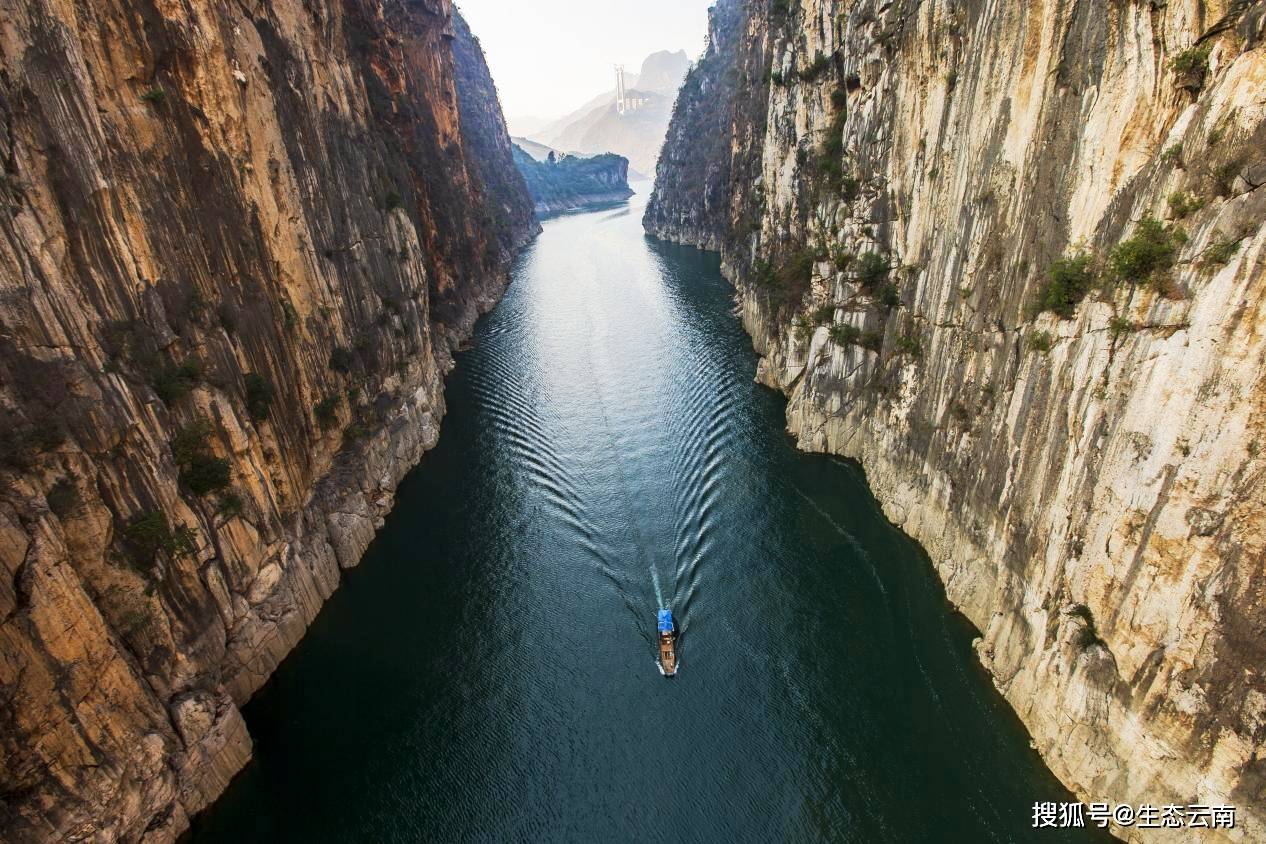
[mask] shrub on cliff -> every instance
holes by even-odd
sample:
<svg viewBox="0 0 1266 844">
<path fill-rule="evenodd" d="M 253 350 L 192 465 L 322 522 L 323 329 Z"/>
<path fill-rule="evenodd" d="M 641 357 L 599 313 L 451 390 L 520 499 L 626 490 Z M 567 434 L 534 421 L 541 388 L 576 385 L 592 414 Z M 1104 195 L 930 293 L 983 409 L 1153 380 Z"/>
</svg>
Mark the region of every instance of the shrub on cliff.
<svg viewBox="0 0 1266 844">
<path fill-rule="evenodd" d="M 23 423 L 15 416 L 7 414 L 0 421 L 0 464 L 19 470 L 27 470 L 33 466 L 38 455 L 55 449 L 65 441 L 65 432 L 60 423 L 54 419 L 44 418 L 35 423 Z"/>
<path fill-rule="evenodd" d="M 1174 72 L 1178 86 L 1193 91 L 1198 91 L 1203 85 L 1209 69 L 1209 58 L 1212 47 L 1209 43 L 1183 51 L 1176 55 L 1170 63 L 1170 68 Z"/>
<path fill-rule="evenodd" d="M 172 529 L 165 514 L 154 510 L 138 517 L 129 523 L 121 533 L 128 556 L 137 567 L 146 569 L 152 566 L 159 551 L 172 558 L 193 554 L 196 550 L 196 534 L 182 522 Z"/>
<path fill-rule="evenodd" d="M 1171 62 L 1171 69 L 1176 73 L 1186 73 L 1194 71 L 1204 72 L 1208 70 L 1208 61 L 1211 51 L 1211 45 L 1206 44 L 1183 51 L 1176 55 Z"/>
<path fill-rule="evenodd" d="M 251 419 L 257 422 L 267 420 L 274 397 L 274 389 L 268 380 L 256 373 L 248 373 L 244 378 L 246 408 Z"/>
<path fill-rule="evenodd" d="M 1205 202 L 1187 192 L 1179 191 L 1174 191 L 1167 197 L 1167 205 L 1174 219 L 1182 219 L 1199 210 L 1204 206 Z"/>
<path fill-rule="evenodd" d="M 815 255 L 812 251 L 805 249 L 792 254 L 780 270 L 780 279 L 784 286 L 790 288 L 802 289 L 811 283 L 815 260 Z"/>
<path fill-rule="evenodd" d="M 1071 319 L 1077 306 L 1093 287 L 1096 282 L 1097 277 L 1093 267 L 1093 259 L 1089 254 L 1082 253 L 1058 260 L 1050 268 L 1047 281 L 1039 292 L 1038 303 L 1038 311 L 1051 311 L 1063 319 Z"/>
<path fill-rule="evenodd" d="M 1211 272 L 1231 261 L 1239 247 L 1239 241 L 1232 238 L 1224 238 L 1207 247 L 1201 255 L 1199 262 L 1200 269 L 1206 272 Z"/>
<path fill-rule="evenodd" d="M 901 302 L 899 291 L 896 285 L 890 281 L 885 281 L 879 285 L 876 295 L 876 300 L 881 306 L 887 310 L 891 310 L 899 306 Z"/>
<path fill-rule="evenodd" d="M 346 374 L 351 371 L 355 363 L 355 357 L 353 353 L 344 347 L 339 346 L 334 348 L 331 353 L 328 365 L 331 370 L 339 373 Z"/>
<path fill-rule="evenodd" d="M 240 495 L 232 491 L 226 491 L 218 497 L 216 507 L 216 513 L 227 519 L 231 519 L 240 515 L 244 508 L 244 502 Z"/>
<path fill-rule="evenodd" d="M 801 249 L 786 256 L 775 265 L 768 261 L 758 259 L 753 263 L 752 278 L 755 285 L 766 293 L 770 303 L 776 310 L 802 300 L 811 283 L 816 253 L 809 249 Z"/>
<path fill-rule="evenodd" d="M 212 428 L 210 421 L 204 418 L 200 418 L 194 422 L 180 429 L 170 443 L 172 454 L 179 469 L 179 483 L 195 495 L 203 496 L 227 488 L 231 479 L 231 467 L 227 460 L 215 457 L 210 449 L 210 439 Z"/>
<path fill-rule="evenodd" d="M 807 66 L 798 72 L 799 78 L 805 81 L 808 81 L 816 78 L 827 70 L 831 65 L 831 58 L 820 51 L 815 53 L 814 60 Z"/>
<path fill-rule="evenodd" d="M 843 201 L 847 202 L 851 202 L 857 199 L 860 194 L 861 184 L 859 180 L 849 175 L 842 174 L 836 183 L 836 192 Z"/>
<path fill-rule="evenodd" d="M 358 442 L 368 437 L 370 432 L 365 425 L 357 421 L 353 421 L 346 426 L 343 431 L 343 443 L 345 447 Z"/>
<path fill-rule="evenodd" d="M 321 430 L 330 430 L 339 422 L 338 411 L 341 404 L 341 397 L 336 394 L 325 398 L 314 407 L 314 416 Z"/>
<path fill-rule="evenodd" d="M 922 357 L 922 347 L 918 338 L 911 335 L 902 335 L 897 340 L 895 345 L 896 353 L 914 358 L 918 358 Z"/>
<path fill-rule="evenodd" d="M 876 252 L 868 252 L 861 255 L 856 261 L 855 277 L 862 287 L 869 289 L 874 289 L 887 280 L 891 269 L 887 260 Z"/>
<path fill-rule="evenodd" d="M 1120 243 L 1112 250 L 1109 260 L 1110 267 L 1117 278 L 1130 283 L 1157 282 L 1160 274 L 1172 268 L 1177 258 L 1179 236 L 1176 230 L 1165 226 L 1153 217 L 1145 217 L 1138 224 L 1132 237 Z"/>
<path fill-rule="evenodd" d="M 844 202 L 852 202 L 860 195 L 861 187 L 860 181 L 849 174 L 845 169 L 844 164 L 838 155 L 823 153 L 818 156 L 816 163 L 816 168 L 820 181 L 820 186 Z"/>
<path fill-rule="evenodd" d="M 196 495 L 202 496 L 226 488 L 231 480 L 231 467 L 227 460 L 213 457 L 209 454 L 196 456 L 181 472 L 179 478 L 180 482 Z"/>
<path fill-rule="evenodd" d="M 289 301 L 285 301 L 281 304 L 283 316 L 283 325 L 288 331 L 292 332 L 299 326 L 299 316 L 297 311 L 293 304 Z"/>
<path fill-rule="evenodd" d="M 829 334 L 831 341 L 837 345 L 842 346 L 857 344 L 860 340 L 862 333 L 861 329 L 855 326 L 846 324 L 836 324 L 831 327 Z"/>
<path fill-rule="evenodd" d="M 192 358 L 176 363 L 155 358 L 147 362 L 146 367 L 149 373 L 149 381 L 156 394 L 165 404 L 170 406 L 189 394 L 197 384 L 203 373 L 203 366 L 199 360 Z"/>
<path fill-rule="evenodd" d="M 218 321 L 222 329 L 228 334 L 232 335 L 236 333 L 239 321 L 237 309 L 230 302 L 221 302 L 217 308 L 217 313 Z"/>
<path fill-rule="evenodd" d="M 824 140 L 818 152 L 816 166 L 822 185 L 831 191 L 840 194 L 844 201 L 854 201 L 860 192 L 860 182 L 847 173 L 844 164 L 844 128 L 847 118 L 847 110 L 843 107 L 846 96 L 842 89 L 836 89 L 832 96 L 833 106 L 837 103 L 836 112 L 826 132 Z"/>
<path fill-rule="evenodd" d="M 883 339 L 882 335 L 878 332 L 860 329 L 855 326 L 844 324 L 832 325 L 829 333 L 830 339 L 838 346 L 854 345 L 877 353 L 882 349 Z"/>
<path fill-rule="evenodd" d="M 1048 352 L 1053 348 L 1054 342 L 1053 336 L 1048 331 L 1035 331 L 1029 335 L 1028 340 L 1029 348 L 1044 354 Z"/>
<path fill-rule="evenodd" d="M 813 320 L 811 315 L 805 314 L 800 314 L 795 319 L 793 328 L 796 340 L 803 343 L 808 341 L 812 338 L 816 325 Z"/>
<path fill-rule="evenodd" d="M 197 454 L 204 452 L 209 448 L 209 439 L 213 429 L 209 420 L 204 417 L 200 417 L 192 423 L 180 429 L 170 443 L 170 447 L 175 461 L 179 465 L 184 465 L 191 461 Z"/>
<path fill-rule="evenodd" d="M 1114 341 L 1126 334 L 1136 330 L 1135 324 L 1131 321 L 1123 317 L 1115 316 L 1109 320 L 1109 334 Z"/>
<path fill-rule="evenodd" d="M 78 487 L 71 477 L 63 477 L 58 479 L 46 493 L 45 497 L 50 510 L 62 520 L 76 512 L 81 504 L 81 498 Z"/>
</svg>

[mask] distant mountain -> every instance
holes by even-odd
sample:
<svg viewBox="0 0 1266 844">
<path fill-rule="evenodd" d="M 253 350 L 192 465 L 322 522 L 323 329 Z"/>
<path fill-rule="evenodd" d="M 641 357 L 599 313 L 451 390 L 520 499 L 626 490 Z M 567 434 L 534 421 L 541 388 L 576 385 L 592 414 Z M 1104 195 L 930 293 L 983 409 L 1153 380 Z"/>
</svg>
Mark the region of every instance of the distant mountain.
<svg viewBox="0 0 1266 844">
<path fill-rule="evenodd" d="M 640 107 L 620 115 L 613 100 L 592 110 L 569 125 L 553 139 L 552 147 L 588 153 L 607 151 L 616 153 L 627 158 L 632 168 L 640 174 L 653 174 L 671 115 L 674 97 L 660 93 L 632 89 L 627 96 L 643 101 Z"/>
<path fill-rule="evenodd" d="M 562 155 L 564 151 L 556 150 L 551 147 L 524 137 L 512 136 L 511 142 L 525 152 L 538 162 L 546 161 L 550 152 L 554 152 L 557 157 Z"/>
<path fill-rule="evenodd" d="M 570 114 L 529 135 L 531 140 L 558 150 L 586 154 L 613 152 L 627 158 L 635 178 L 653 174 L 667 129 L 676 95 L 690 64 L 686 51 L 659 51 L 645 58 L 638 75 L 626 74 L 627 97 L 639 102 L 637 107 L 620 114 L 616 105 L 616 93 L 613 89 L 595 98 Z"/>
<path fill-rule="evenodd" d="M 572 125 L 583 120 L 592 113 L 614 103 L 616 98 L 616 91 L 612 89 L 593 98 L 575 110 L 561 117 L 549 122 L 541 129 L 525 133 L 526 137 L 549 146 L 555 146 L 555 140 Z"/>
<path fill-rule="evenodd" d="M 635 85 L 638 89 L 663 93 L 675 94 L 682 83 L 689 68 L 689 60 L 685 50 L 675 52 L 663 51 L 652 54 L 645 59 Z"/>
</svg>

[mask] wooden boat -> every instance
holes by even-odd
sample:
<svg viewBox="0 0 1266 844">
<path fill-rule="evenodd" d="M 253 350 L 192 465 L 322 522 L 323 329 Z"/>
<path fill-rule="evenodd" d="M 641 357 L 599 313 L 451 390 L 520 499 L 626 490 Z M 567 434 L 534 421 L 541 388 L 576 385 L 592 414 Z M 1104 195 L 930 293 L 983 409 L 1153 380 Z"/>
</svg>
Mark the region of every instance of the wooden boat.
<svg viewBox="0 0 1266 844">
<path fill-rule="evenodd" d="M 676 635 L 671 612 L 667 609 L 659 609 L 658 616 L 659 654 L 658 662 L 661 673 L 665 676 L 670 677 L 676 675 L 678 668 L 678 660 L 676 652 Z"/>
</svg>

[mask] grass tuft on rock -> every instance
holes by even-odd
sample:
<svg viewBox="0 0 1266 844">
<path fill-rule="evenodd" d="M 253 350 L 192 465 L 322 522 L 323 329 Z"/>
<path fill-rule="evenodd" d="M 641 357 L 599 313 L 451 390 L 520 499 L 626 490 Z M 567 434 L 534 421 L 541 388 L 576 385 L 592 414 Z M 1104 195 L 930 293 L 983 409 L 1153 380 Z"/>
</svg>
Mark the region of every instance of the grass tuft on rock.
<svg viewBox="0 0 1266 844">
<path fill-rule="evenodd" d="M 1199 262 L 1200 269 L 1206 272 L 1211 272 L 1229 263 L 1239 249 L 1239 241 L 1232 238 L 1223 238 L 1208 246 L 1201 255 Z"/>
</svg>

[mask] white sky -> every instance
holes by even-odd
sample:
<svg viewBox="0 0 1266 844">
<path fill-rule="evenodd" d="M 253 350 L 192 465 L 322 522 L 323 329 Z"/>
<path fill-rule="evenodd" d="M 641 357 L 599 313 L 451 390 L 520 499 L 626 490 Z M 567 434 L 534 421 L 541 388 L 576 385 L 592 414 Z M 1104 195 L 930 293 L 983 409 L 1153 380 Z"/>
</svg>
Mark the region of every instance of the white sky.
<svg viewBox="0 0 1266 844">
<path fill-rule="evenodd" d="M 614 87 L 613 64 L 624 63 L 628 72 L 637 72 L 643 59 L 653 51 L 685 49 L 693 62 L 703 49 L 707 26 L 706 10 L 715 0 L 497 0 L 455 0 L 485 52 L 507 116 L 553 118 L 568 113 L 604 91 Z"/>
</svg>

